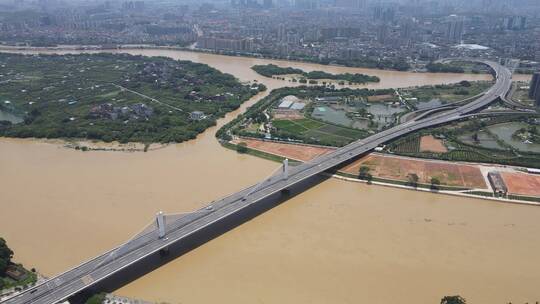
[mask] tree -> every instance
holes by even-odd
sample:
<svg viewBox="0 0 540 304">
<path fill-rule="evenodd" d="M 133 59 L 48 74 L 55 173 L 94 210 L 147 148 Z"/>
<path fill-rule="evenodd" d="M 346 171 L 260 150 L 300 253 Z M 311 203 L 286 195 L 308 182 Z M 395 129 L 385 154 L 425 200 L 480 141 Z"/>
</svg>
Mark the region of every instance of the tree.
<svg viewBox="0 0 540 304">
<path fill-rule="evenodd" d="M 244 142 L 240 142 L 242 143 L 237 144 L 236 149 L 238 153 L 247 153 L 248 151 L 247 144 Z"/>
<path fill-rule="evenodd" d="M 410 185 L 416 188 L 418 185 L 419 178 L 417 174 L 413 173 L 409 173 L 408 176 L 408 180 Z"/>
<path fill-rule="evenodd" d="M 370 169 L 369 167 L 365 166 L 361 166 L 359 169 L 359 178 L 361 179 L 365 179 L 366 175 L 369 173 Z"/>
<path fill-rule="evenodd" d="M 442 298 L 440 303 L 443 304 L 466 304 L 466 300 L 460 296 L 458 295 L 454 296 L 446 296 L 443 298 Z"/>
<path fill-rule="evenodd" d="M 454 91 L 454 94 L 457 95 L 461 95 L 463 96 L 468 95 L 471 93 L 468 90 L 464 89 L 458 89 Z"/>
<path fill-rule="evenodd" d="M 3 277 L 5 274 L 6 269 L 8 265 L 8 262 L 6 260 L 0 259 L 0 277 Z M 0 281 L 1 283 L 1 279 Z"/>
<path fill-rule="evenodd" d="M 98 293 L 100 294 L 96 294 L 89 298 L 86 302 L 86 304 L 100 304 L 104 303 L 106 297 L 105 293 Z"/>
<path fill-rule="evenodd" d="M 369 182 L 372 180 L 373 176 L 369 173 L 370 169 L 369 167 L 365 166 L 361 166 L 359 170 L 359 179 L 365 180 Z"/>
<path fill-rule="evenodd" d="M 464 80 L 459 83 L 459 84 L 464 87 L 471 87 L 471 83 L 469 81 L 465 80 Z"/>
<path fill-rule="evenodd" d="M 0 276 L 3 276 L 7 267 L 10 263 L 13 255 L 13 251 L 8 247 L 6 241 L 2 238 L 0 238 Z"/>
<path fill-rule="evenodd" d="M 479 143 L 479 137 L 477 132 L 475 132 L 472 136 L 472 138 L 475 143 Z"/>
<path fill-rule="evenodd" d="M 439 178 L 433 177 L 431 179 L 431 189 L 435 190 L 439 188 L 440 184 L 440 180 L 438 179 Z"/>
</svg>

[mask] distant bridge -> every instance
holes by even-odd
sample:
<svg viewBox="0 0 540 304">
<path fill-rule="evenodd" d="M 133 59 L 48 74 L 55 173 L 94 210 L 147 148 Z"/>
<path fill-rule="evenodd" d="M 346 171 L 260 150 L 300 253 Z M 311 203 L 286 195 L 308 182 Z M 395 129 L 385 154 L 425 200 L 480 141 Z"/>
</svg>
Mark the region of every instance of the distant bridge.
<svg viewBox="0 0 540 304">
<path fill-rule="evenodd" d="M 477 99 L 460 107 L 420 119 L 412 120 L 353 143 L 295 167 L 289 167 L 286 160 L 279 172 L 255 185 L 216 201 L 192 213 L 167 216 L 159 212 L 155 221 L 127 242 L 88 261 L 2 302 L 6 304 L 29 304 L 33 303 L 52 304 L 66 299 L 94 285 L 151 255 L 178 243 L 206 228 L 216 224 L 269 197 L 284 191 L 320 173 L 338 166 L 370 151 L 380 145 L 401 137 L 412 132 L 466 118 L 471 114 L 485 108 L 496 100 L 503 100 L 511 87 L 511 71 L 495 62 L 479 60 L 473 60 L 488 65 L 491 69 L 496 80 L 495 85 Z"/>
</svg>

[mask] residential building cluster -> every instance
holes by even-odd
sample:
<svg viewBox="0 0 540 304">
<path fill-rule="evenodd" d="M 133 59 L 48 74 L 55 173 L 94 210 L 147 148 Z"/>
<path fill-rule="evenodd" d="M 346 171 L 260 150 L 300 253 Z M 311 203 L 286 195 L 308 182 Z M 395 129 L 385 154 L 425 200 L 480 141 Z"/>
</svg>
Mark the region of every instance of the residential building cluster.
<svg viewBox="0 0 540 304">
<path fill-rule="evenodd" d="M 488 58 L 519 59 L 518 69 L 529 72 L 537 69 L 540 61 L 540 2 L 533 0 L 512 1 L 494 0 L 455 0 L 439 1 L 417 0 L 236 0 L 224 1 L 210 0 L 203 2 L 188 0 L 178 3 L 159 1 L 128 0 L 62 3 L 57 0 L 41 0 L 37 2 L 20 1 L 0 8 L 0 42 L 40 45 L 57 44 L 94 44 L 105 45 L 128 44 L 146 44 L 184 46 L 209 51 L 370 67 L 420 70 L 430 61 L 453 56 L 472 56 Z"/>
<path fill-rule="evenodd" d="M 529 98 L 530 98 L 535 101 L 535 105 L 540 108 L 540 72 L 535 72 L 532 77 L 529 90 Z"/>
<path fill-rule="evenodd" d="M 110 103 L 105 103 L 92 107 L 90 110 L 89 117 L 96 119 L 109 119 L 113 120 L 122 119 L 129 120 L 148 119 L 154 114 L 154 110 L 150 107 L 143 103 L 139 103 L 131 105 L 125 106 L 115 106 Z"/>
</svg>

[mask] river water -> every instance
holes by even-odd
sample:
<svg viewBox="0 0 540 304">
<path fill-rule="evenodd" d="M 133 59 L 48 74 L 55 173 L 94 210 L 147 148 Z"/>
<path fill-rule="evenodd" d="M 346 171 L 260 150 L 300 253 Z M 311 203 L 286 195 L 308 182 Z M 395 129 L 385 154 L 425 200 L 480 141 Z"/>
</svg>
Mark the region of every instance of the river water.
<svg viewBox="0 0 540 304">
<path fill-rule="evenodd" d="M 519 303 L 540 301 L 540 265 L 537 254 L 540 250 L 540 208 L 431 194 L 331 180 L 319 185 L 118 290 L 117 294 L 155 301 L 174 303 L 358 303 L 366 300 L 376 303 L 437 303 L 443 295 L 460 294 L 473 303 Z M 159 210 L 172 213 L 188 211 L 261 180 L 276 169 L 278 164 L 224 149 L 215 141 L 214 134 L 217 128 L 211 128 L 195 140 L 146 153 L 98 152 L 82 152 L 64 148 L 59 142 L 11 139 L 0 139 L 0 233 L 16 252 L 15 258 L 29 267 L 35 267 L 46 275 L 53 275 L 124 242 L 147 224 Z M 272 88 L 290 84 L 261 77 L 250 70 L 250 65 L 271 62 L 266 60 L 174 51 L 136 50 L 130 52 L 148 55 L 161 55 L 207 63 L 245 81 L 257 79 Z M 484 75 L 422 74 L 319 66 L 294 62 L 289 65 L 307 70 L 320 69 L 333 72 L 350 71 L 380 76 L 382 81 L 373 87 L 392 87 L 486 79 Z M 221 126 L 267 93 L 262 93 L 217 123 Z"/>
</svg>

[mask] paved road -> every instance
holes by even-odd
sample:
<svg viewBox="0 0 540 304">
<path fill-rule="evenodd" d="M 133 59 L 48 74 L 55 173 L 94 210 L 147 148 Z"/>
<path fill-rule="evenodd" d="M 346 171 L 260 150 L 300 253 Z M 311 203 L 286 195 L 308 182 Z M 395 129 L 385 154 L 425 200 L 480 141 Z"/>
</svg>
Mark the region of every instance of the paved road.
<svg viewBox="0 0 540 304">
<path fill-rule="evenodd" d="M 122 90 L 124 90 L 130 92 L 139 96 L 150 100 L 154 102 L 158 103 L 162 105 L 178 111 L 183 112 L 183 110 L 182 109 L 169 104 L 156 99 L 138 92 L 127 88 L 123 86 L 113 83 L 110 84 Z"/>
<path fill-rule="evenodd" d="M 286 180 L 280 175 L 273 176 L 257 184 L 219 200 L 211 203 L 210 207 L 202 208 L 193 214 L 189 214 L 167 224 L 167 238 L 159 239 L 155 231 L 143 234 L 116 248 L 59 275 L 2 303 L 9 304 L 28 304 L 32 303 L 49 304 L 56 303 L 69 297 L 156 252 L 171 245 L 204 228 L 246 208 L 250 205 L 290 187 L 315 175 L 337 166 L 347 161 L 365 153 L 384 143 L 418 130 L 446 123 L 460 119 L 487 106 L 499 98 L 504 97 L 511 87 L 511 71 L 493 62 L 482 61 L 494 70 L 496 77 L 496 84 L 480 98 L 456 109 L 402 124 L 351 144 L 296 167 L 290 167 L 289 176 Z"/>
</svg>

